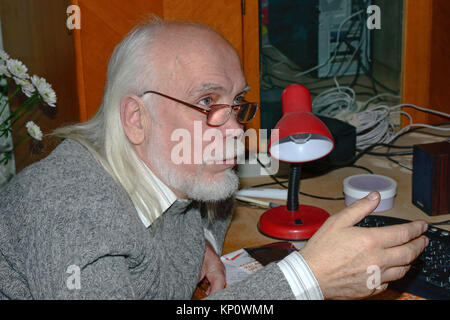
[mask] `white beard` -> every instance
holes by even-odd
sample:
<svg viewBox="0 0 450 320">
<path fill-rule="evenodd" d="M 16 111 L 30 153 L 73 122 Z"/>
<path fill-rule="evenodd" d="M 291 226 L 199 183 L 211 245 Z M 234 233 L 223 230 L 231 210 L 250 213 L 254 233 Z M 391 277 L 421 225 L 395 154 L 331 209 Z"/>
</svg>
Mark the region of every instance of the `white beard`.
<svg viewBox="0 0 450 320">
<path fill-rule="evenodd" d="M 218 173 L 214 178 L 210 179 L 203 177 L 202 179 L 202 174 L 205 167 L 206 163 L 199 165 L 199 170 L 195 173 L 186 173 L 182 166 L 176 165 L 169 160 L 163 159 L 158 152 L 159 149 L 158 144 L 159 139 L 156 135 L 152 135 L 156 138 L 151 142 L 152 148 L 148 155 L 148 159 L 151 159 L 151 162 L 154 167 L 155 172 L 159 177 L 169 188 L 174 189 L 184 194 L 190 199 L 200 201 L 218 201 L 226 199 L 232 196 L 237 190 L 239 186 L 239 178 L 232 168 L 227 169 L 221 173 Z M 239 157 L 243 154 L 245 149 L 242 143 L 238 141 L 235 155 Z M 226 158 L 233 158 L 228 150 Z M 208 162 L 213 159 L 207 159 Z"/>
<path fill-rule="evenodd" d="M 185 180 L 181 187 L 185 188 L 184 193 L 191 199 L 201 201 L 217 201 L 226 199 L 232 196 L 237 190 L 239 186 L 239 178 L 232 169 L 228 169 L 223 172 L 221 179 L 215 179 L 211 181 L 202 181 L 199 174 L 195 177 L 193 182 Z"/>
<path fill-rule="evenodd" d="M 233 169 L 228 169 L 221 173 L 221 177 L 213 180 L 206 179 L 201 177 L 204 165 L 194 174 L 181 171 L 179 167 L 175 165 L 164 163 L 158 159 L 154 159 L 153 163 L 156 171 L 162 181 L 167 184 L 169 188 L 173 188 L 186 195 L 189 199 L 201 201 L 217 201 L 226 199 L 233 195 L 239 187 L 239 179 Z"/>
</svg>

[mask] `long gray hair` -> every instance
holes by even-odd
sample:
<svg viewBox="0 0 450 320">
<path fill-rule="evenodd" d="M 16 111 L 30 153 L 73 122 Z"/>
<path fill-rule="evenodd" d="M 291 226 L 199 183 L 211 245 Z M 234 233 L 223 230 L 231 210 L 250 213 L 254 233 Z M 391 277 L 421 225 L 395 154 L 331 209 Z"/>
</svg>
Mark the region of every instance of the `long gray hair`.
<svg viewBox="0 0 450 320">
<path fill-rule="evenodd" d="M 130 93 L 138 95 L 155 82 L 155 69 L 152 65 L 152 44 L 156 32 L 167 23 L 155 16 L 151 21 L 137 26 L 115 47 L 109 62 L 105 90 L 102 102 L 98 111 L 91 119 L 85 122 L 67 126 L 56 129 L 51 135 L 56 137 L 76 140 L 88 149 L 95 158 L 125 190 L 134 204 L 146 217 L 151 223 L 161 214 L 161 210 L 158 199 L 159 195 L 155 188 L 156 181 L 148 173 L 144 163 L 140 159 L 124 132 L 120 116 L 120 103 L 123 96 Z M 151 98 L 147 97 L 145 101 L 148 107 Z"/>
</svg>

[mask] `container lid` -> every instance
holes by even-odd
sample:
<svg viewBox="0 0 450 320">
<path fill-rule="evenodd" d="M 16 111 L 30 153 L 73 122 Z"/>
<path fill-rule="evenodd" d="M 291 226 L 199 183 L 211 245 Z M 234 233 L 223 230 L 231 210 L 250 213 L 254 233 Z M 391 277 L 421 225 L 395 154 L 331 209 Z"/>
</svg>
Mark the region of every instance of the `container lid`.
<svg viewBox="0 0 450 320">
<path fill-rule="evenodd" d="M 344 179 L 343 184 L 344 194 L 345 194 L 354 198 L 359 199 L 363 198 L 373 191 L 377 191 L 380 193 L 381 199 L 393 198 L 396 194 L 397 188 L 397 182 L 390 178 L 385 176 L 372 174 L 361 174 L 351 176 Z"/>
</svg>

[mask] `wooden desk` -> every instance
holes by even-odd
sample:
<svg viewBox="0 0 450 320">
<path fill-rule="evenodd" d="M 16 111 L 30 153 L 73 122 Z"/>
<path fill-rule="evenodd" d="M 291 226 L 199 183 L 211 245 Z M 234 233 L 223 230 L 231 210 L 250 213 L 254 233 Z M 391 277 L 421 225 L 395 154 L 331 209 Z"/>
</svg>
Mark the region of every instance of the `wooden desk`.
<svg viewBox="0 0 450 320">
<path fill-rule="evenodd" d="M 371 169 L 374 173 L 390 177 L 397 181 L 398 185 L 397 194 L 393 209 L 383 212 L 378 212 L 377 214 L 412 220 L 421 219 L 430 222 L 437 222 L 450 219 L 450 214 L 431 217 L 412 204 L 412 172 L 382 157 L 365 155 L 356 164 Z M 223 254 L 229 253 L 244 247 L 254 246 L 266 244 L 277 241 L 261 234 L 256 227 L 261 215 L 265 210 L 253 208 L 237 203 L 234 211 L 234 215 L 224 243 Z M 367 172 L 356 168 L 342 168 L 321 176 L 300 181 L 300 190 L 306 193 L 328 197 L 341 197 L 343 193 L 342 181 L 348 176 Z M 344 201 L 321 200 L 300 195 L 300 203 L 321 207 L 332 215 L 345 207 Z M 443 141 L 443 137 L 438 137 L 423 133 L 413 132 L 402 137 L 397 141 L 397 145 L 408 145 L 432 142 Z M 241 179 L 241 187 L 247 187 L 272 181 L 270 177 L 258 177 Z M 412 156 L 396 157 L 396 159 L 412 166 Z M 376 298 L 392 298 L 394 293 L 389 291 Z M 450 225 L 443 225 L 438 227 L 450 231 Z M 272 202 L 283 203 L 282 201 L 272 200 Z M 383 151 L 383 148 L 376 151 Z M 272 187 L 277 188 L 277 184 Z"/>
</svg>

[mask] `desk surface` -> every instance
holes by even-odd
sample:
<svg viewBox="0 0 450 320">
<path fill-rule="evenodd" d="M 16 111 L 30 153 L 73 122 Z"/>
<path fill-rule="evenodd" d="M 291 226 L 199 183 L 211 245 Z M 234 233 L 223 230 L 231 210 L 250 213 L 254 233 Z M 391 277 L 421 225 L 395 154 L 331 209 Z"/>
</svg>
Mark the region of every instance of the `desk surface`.
<svg viewBox="0 0 450 320">
<path fill-rule="evenodd" d="M 429 216 L 412 204 L 412 172 L 390 161 L 384 157 L 365 155 L 356 164 L 370 169 L 376 174 L 384 175 L 392 178 L 398 182 L 397 195 L 392 209 L 377 214 L 412 220 L 421 219 L 430 222 L 437 222 L 450 219 L 450 214 L 435 216 Z M 224 243 L 223 254 L 229 253 L 244 247 L 262 245 L 277 241 L 260 233 L 257 228 L 257 224 L 264 209 L 253 208 L 237 203 L 234 211 L 234 215 Z M 350 167 L 339 169 L 318 177 L 300 180 L 300 191 L 326 197 L 343 197 L 342 182 L 346 177 L 367 172 L 357 168 Z M 344 201 L 322 200 L 300 195 L 299 200 L 300 204 L 306 204 L 321 207 L 332 215 L 345 207 Z M 422 133 L 414 132 L 401 137 L 395 144 L 402 145 L 409 145 L 441 141 L 444 138 Z M 241 178 L 241 188 L 273 181 L 270 177 L 259 177 L 255 178 Z M 393 157 L 405 164 L 412 166 L 412 156 Z M 450 230 L 450 225 L 442 225 L 438 228 Z M 271 200 L 270 201 L 283 204 L 283 201 Z M 279 188 L 275 184 L 272 188 Z M 386 149 L 379 149 L 380 152 Z"/>
</svg>

